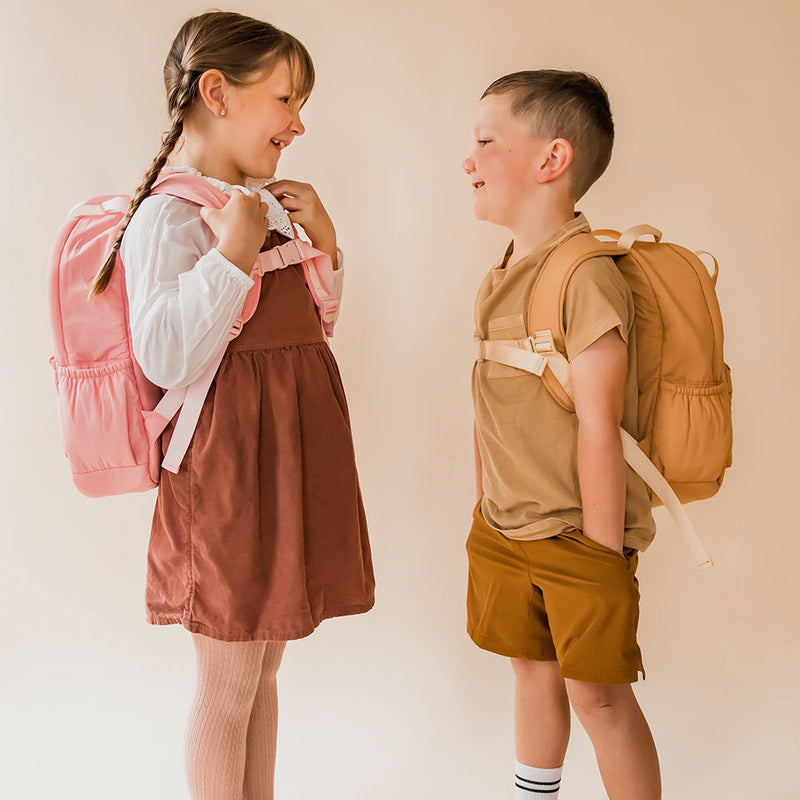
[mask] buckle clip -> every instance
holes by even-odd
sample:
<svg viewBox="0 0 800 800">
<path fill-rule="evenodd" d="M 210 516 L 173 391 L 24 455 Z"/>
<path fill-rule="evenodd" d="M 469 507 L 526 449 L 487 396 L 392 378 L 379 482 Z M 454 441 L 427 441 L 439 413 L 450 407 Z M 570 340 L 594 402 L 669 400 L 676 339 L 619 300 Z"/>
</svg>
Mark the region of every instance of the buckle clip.
<svg viewBox="0 0 800 800">
<path fill-rule="evenodd" d="M 237 337 L 241 333 L 244 323 L 241 317 L 236 319 L 228 333 L 228 339 L 229 341 Z"/>
<path fill-rule="evenodd" d="M 544 330 L 540 331 L 536 331 L 531 339 L 533 352 L 541 356 L 547 357 L 556 355 L 557 351 L 554 342 L 551 330 Z"/>
<path fill-rule="evenodd" d="M 296 239 L 293 239 L 278 247 L 277 250 L 282 266 L 285 267 L 302 262 L 303 258 Z"/>
</svg>

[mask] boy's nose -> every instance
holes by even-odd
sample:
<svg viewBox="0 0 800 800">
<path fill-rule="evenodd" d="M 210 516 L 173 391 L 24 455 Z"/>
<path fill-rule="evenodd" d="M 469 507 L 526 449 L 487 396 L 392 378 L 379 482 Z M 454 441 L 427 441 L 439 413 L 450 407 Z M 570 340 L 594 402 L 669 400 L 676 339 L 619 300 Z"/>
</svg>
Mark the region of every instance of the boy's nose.
<svg viewBox="0 0 800 800">
<path fill-rule="evenodd" d="M 466 174 L 470 174 L 475 171 L 474 159 L 470 156 L 465 159 L 462 165 L 462 167 Z"/>
<path fill-rule="evenodd" d="M 290 128 L 295 135 L 298 136 L 302 135 L 305 131 L 305 127 L 302 122 L 298 113 L 292 121 Z"/>
</svg>

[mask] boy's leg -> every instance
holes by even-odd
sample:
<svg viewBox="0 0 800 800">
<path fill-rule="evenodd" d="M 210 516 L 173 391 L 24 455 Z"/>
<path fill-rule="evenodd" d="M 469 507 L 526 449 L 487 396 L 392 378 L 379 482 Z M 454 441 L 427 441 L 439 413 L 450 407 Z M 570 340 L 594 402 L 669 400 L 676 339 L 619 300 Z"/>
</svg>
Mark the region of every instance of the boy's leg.
<svg viewBox="0 0 800 800">
<path fill-rule="evenodd" d="M 636 639 L 639 611 L 638 582 L 635 575 L 639 555 L 633 550 L 626 550 L 624 555 L 586 537 L 577 530 L 543 540 L 527 543 L 533 577 L 542 590 L 560 668 L 573 709 L 592 740 L 605 786 L 611 800 L 657 800 L 660 796 L 660 779 L 657 754 L 651 734 L 630 686 L 643 670 L 640 651 Z"/>
<path fill-rule="evenodd" d="M 661 783 L 657 751 L 648 725 L 629 684 L 596 684 L 566 678 L 566 687 L 570 702 L 579 720 L 592 741 L 605 788 L 610 800 L 661 800 Z"/>
<path fill-rule="evenodd" d="M 515 693 L 514 697 L 516 750 L 515 783 L 515 800 L 554 800 L 558 797 L 563 763 L 570 733 L 570 711 L 564 680 L 560 675 L 558 662 L 553 660 L 539 660 L 512 658 L 511 662 L 515 675 Z"/>
<path fill-rule="evenodd" d="M 512 658 L 511 662 L 515 677 L 514 707 L 516 758 L 519 763 L 544 769 L 558 768 L 563 765 L 570 732 L 570 718 L 569 705 L 564 679 L 560 676 L 558 661 L 537 661 L 526 659 Z"/>
<path fill-rule="evenodd" d="M 508 539 L 488 526 L 477 506 L 473 515 L 474 521 L 467 543 L 469 570 L 467 601 L 469 636 L 482 648 L 510 658 L 516 676 L 515 707 L 517 744 L 516 787 L 515 797 L 525 800 L 553 800 L 557 799 L 562 765 L 569 735 L 569 706 L 563 679 L 560 674 L 541 590 L 531 584 L 529 563 L 522 543 Z"/>
</svg>

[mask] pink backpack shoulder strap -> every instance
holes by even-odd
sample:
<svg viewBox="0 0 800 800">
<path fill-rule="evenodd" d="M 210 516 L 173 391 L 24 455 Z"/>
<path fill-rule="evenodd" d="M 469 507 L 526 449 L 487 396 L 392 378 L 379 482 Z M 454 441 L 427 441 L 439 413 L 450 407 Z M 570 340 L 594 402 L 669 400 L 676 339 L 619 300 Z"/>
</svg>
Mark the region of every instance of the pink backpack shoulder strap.
<svg viewBox="0 0 800 800">
<path fill-rule="evenodd" d="M 219 209 L 225 206 L 230 198 L 227 194 L 212 185 L 201 177 L 192 173 L 184 172 L 175 172 L 171 173 L 163 173 L 158 177 L 151 190 L 150 194 L 166 194 L 190 201 L 199 205 Z"/>
<path fill-rule="evenodd" d="M 333 267 L 330 257 L 295 235 L 295 238 L 260 254 L 251 276 L 257 284 L 248 296 L 239 325 L 251 318 L 257 304 L 261 277 L 264 273 L 295 264 L 302 264 L 307 285 L 319 309 L 322 324 L 326 335 L 332 336 L 334 323 L 338 312 L 339 302 L 335 297 Z M 221 208 L 228 202 L 229 196 L 198 175 L 185 172 L 170 172 L 161 175 L 154 184 L 151 194 L 167 194 L 191 201 L 208 207 Z"/>
</svg>

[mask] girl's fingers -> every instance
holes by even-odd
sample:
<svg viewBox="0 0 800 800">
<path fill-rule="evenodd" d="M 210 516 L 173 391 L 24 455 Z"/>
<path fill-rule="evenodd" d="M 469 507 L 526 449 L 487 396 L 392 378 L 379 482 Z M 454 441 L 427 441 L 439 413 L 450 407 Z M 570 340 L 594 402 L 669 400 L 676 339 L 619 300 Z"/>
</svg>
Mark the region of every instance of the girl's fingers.
<svg viewBox="0 0 800 800">
<path fill-rule="evenodd" d="M 295 193 L 285 192 L 275 192 L 273 195 L 277 200 L 281 201 L 285 199 L 299 199 L 301 196 Z"/>
<path fill-rule="evenodd" d="M 214 230 L 214 220 L 215 216 L 218 212 L 217 210 L 209 207 L 200 207 L 200 215 L 203 220 L 208 226 Z"/>
<path fill-rule="evenodd" d="M 311 188 L 309 184 L 299 182 L 286 179 L 280 179 L 282 180 L 275 181 L 267 185 L 267 190 L 274 195 L 276 192 L 283 193 L 296 194 L 301 193 Z"/>
<path fill-rule="evenodd" d="M 279 200 L 279 202 L 284 209 L 288 211 L 297 211 L 306 207 L 305 203 L 297 198 L 284 197 Z"/>
<path fill-rule="evenodd" d="M 288 215 L 292 223 L 299 225 L 305 229 L 304 221 L 306 221 L 304 215 L 300 213 L 294 212 L 289 212 Z"/>
</svg>

